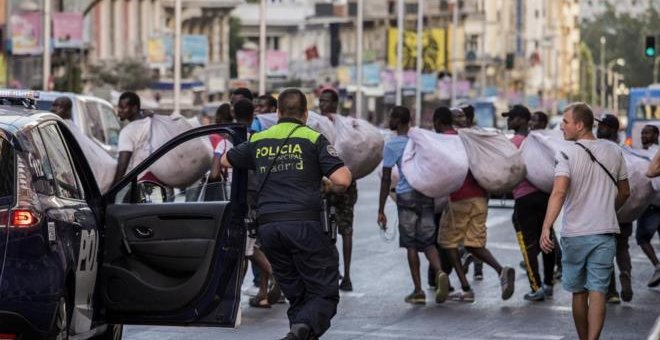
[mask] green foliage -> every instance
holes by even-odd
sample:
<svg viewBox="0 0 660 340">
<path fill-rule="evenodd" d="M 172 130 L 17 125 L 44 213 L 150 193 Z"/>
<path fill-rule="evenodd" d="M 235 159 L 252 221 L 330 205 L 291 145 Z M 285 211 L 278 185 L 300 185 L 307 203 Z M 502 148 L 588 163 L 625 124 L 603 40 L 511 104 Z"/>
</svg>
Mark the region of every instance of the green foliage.
<svg viewBox="0 0 660 340">
<path fill-rule="evenodd" d="M 580 80 L 579 100 L 584 102 L 591 103 L 596 102 L 597 98 L 593 98 L 593 94 L 592 90 L 594 85 L 594 76 L 593 57 L 587 45 L 583 42 L 581 42 L 579 51 L 580 73 Z"/>
<path fill-rule="evenodd" d="M 137 91 L 145 88 L 154 80 L 151 69 L 141 60 L 133 59 L 127 59 L 117 62 L 111 62 L 90 66 L 89 75 L 90 80 L 94 85 L 99 86 L 109 85 L 113 88 L 119 91 Z"/>
<path fill-rule="evenodd" d="M 644 52 L 645 36 L 660 34 L 660 6 L 651 1 L 647 10 L 635 18 L 626 13 L 617 13 L 611 5 L 606 11 L 592 21 L 583 21 L 581 28 L 581 39 L 588 47 L 596 64 L 600 64 L 600 52 L 601 48 L 600 39 L 603 35 L 606 39 L 606 46 L 605 51 L 606 63 L 617 58 L 624 58 L 626 66 L 617 68 L 624 75 L 624 82 L 630 87 L 643 87 L 653 83 L 653 59 L 645 56 Z"/>
<path fill-rule="evenodd" d="M 238 76 L 236 54 L 239 49 L 243 46 L 244 42 L 244 38 L 240 34 L 241 26 L 241 22 L 239 18 L 234 17 L 230 17 L 229 24 L 229 38 L 230 72 L 230 77 L 235 78 Z"/>
</svg>

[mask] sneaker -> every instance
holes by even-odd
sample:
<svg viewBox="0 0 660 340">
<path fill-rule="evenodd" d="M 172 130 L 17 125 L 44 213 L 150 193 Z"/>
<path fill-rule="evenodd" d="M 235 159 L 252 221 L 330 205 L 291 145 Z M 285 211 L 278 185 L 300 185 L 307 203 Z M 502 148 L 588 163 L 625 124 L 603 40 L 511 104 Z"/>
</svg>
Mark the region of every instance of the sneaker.
<svg viewBox="0 0 660 340">
<path fill-rule="evenodd" d="M 515 287 L 515 270 L 510 267 L 503 267 L 500 277 L 501 289 L 501 297 L 503 300 L 507 300 L 513 295 Z"/>
<path fill-rule="evenodd" d="M 481 262 L 475 262 L 474 265 L 474 274 L 473 276 L 474 280 L 480 281 L 483 280 L 484 276 L 483 275 L 483 263 Z"/>
<path fill-rule="evenodd" d="M 449 295 L 449 300 L 457 302 L 470 303 L 474 302 L 475 298 L 474 292 L 471 289 L 467 291 L 460 290 L 453 293 Z"/>
<path fill-rule="evenodd" d="M 343 291 L 347 291 L 348 292 L 353 291 L 352 283 L 350 279 L 348 278 L 344 278 L 339 286 L 339 289 Z"/>
<path fill-rule="evenodd" d="M 436 286 L 437 286 L 436 290 L 435 299 L 436 303 L 444 303 L 447 298 L 448 293 L 449 289 L 449 281 L 448 277 L 445 272 L 440 271 L 436 278 Z"/>
<path fill-rule="evenodd" d="M 651 279 L 648 283 L 648 287 L 653 288 L 658 286 L 659 284 L 660 286 L 660 264 L 659 264 L 655 266 L 655 270 L 653 275 L 652 275 Z"/>
<path fill-rule="evenodd" d="M 538 302 L 546 300 L 545 299 L 544 289 L 542 288 L 535 292 L 530 292 L 524 295 L 524 299 L 528 301 Z"/>
<path fill-rule="evenodd" d="M 543 284 L 543 288 L 542 288 L 545 298 L 549 299 L 553 299 L 553 287 L 554 286 L 550 285 Z"/>
<path fill-rule="evenodd" d="M 621 290 L 621 299 L 625 302 L 629 302 L 632 300 L 633 294 L 631 280 L 630 273 L 626 272 L 621 272 L 619 278 L 620 278 Z"/>
<path fill-rule="evenodd" d="M 413 292 L 404 298 L 406 303 L 415 304 L 425 304 L 426 302 L 425 293 L 422 291 L 418 292 Z"/>
<path fill-rule="evenodd" d="M 616 293 L 608 293 L 607 296 L 607 303 L 612 304 L 620 304 L 621 302 L 618 292 Z"/>
</svg>

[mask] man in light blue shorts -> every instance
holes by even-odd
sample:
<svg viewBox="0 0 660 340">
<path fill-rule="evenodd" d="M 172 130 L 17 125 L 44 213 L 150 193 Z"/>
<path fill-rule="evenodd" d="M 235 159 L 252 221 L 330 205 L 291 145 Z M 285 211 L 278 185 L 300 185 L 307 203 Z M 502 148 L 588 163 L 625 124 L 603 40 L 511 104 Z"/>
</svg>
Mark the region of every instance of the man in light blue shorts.
<svg viewBox="0 0 660 340">
<path fill-rule="evenodd" d="M 551 237 L 552 227 L 563 206 L 564 214 L 561 230 L 561 237 L 563 276 L 562 280 L 564 289 L 573 294 L 572 303 L 573 317 L 580 340 L 598 339 L 602 330 L 605 318 L 606 298 L 616 250 L 615 234 L 621 233 L 615 211 L 624 204 L 630 193 L 625 162 L 620 147 L 614 143 L 604 140 L 597 140 L 592 133 L 594 117 L 590 107 L 583 103 L 574 103 L 565 108 L 561 128 L 566 140 L 574 142 L 558 152 L 555 158 L 555 179 L 547 210 L 540 242 L 543 252 L 550 252 L 555 246 Z"/>
</svg>

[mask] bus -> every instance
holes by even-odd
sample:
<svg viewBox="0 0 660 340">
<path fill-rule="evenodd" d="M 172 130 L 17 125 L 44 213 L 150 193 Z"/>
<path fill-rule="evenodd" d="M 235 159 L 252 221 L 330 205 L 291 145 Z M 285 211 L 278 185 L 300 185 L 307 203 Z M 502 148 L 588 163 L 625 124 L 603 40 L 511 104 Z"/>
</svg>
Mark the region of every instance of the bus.
<svg viewBox="0 0 660 340">
<path fill-rule="evenodd" d="M 642 148 L 641 141 L 641 132 L 644 126 L 650 124 L 660 127 L 660 84 L 656 84 L 643 88 L 630 88 L 627 116 L 628 120 L 626 131 L 626 145 L 636 148 Z"/>
</svg>

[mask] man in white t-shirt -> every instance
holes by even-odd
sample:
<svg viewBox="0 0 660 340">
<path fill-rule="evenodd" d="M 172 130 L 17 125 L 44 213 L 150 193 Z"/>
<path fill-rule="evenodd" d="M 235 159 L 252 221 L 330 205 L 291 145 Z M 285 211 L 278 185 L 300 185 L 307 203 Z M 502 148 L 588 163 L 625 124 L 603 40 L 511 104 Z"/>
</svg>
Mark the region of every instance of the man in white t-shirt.
<svg viewBox="0 0 660 340">
<path fill-rule="evenodd" d="M 132 169 L 149 156 L 150 152 L 149 148 L 150 128 L 150 120 L 144 114 L 141 109 L 139 96 L 133 92 L 125 92 L 120 95 L 118 106 L 118 116 L 123 121 L 128 120 L 129 122 L 120 132 L 118 140 L 118 161 L 115 176 L 113 183 L 117 183 L 126 173 Z"/>
<path fill-rule="evenodd" d="M 625 163 L 621 149 L 614 143 L 596 139 L 592 132 L 594 120 L 593 112 L 587 104 L 575 103 L 568 106 L 564 111 L 561 127 L 565 139 L 576 142 L 557 153 L 555 160 L 555 179 L 547 210 L 540 242 L 542 250 L 549 253 L 555 246 L 551 236 L 551 229 L 563 206 L 564 214 L 560 233 L 561 238 L 563 274 L 562 281 L 565 290 L 573 294 L 572 303 L 573 317 L 580 340 L 598 339 L 605 320 L 605 303 L 616 250 L 615 235 L 620 232 L 616 214 L 617 209 L 621 207 L 630 194 Z"/>
</svg>

